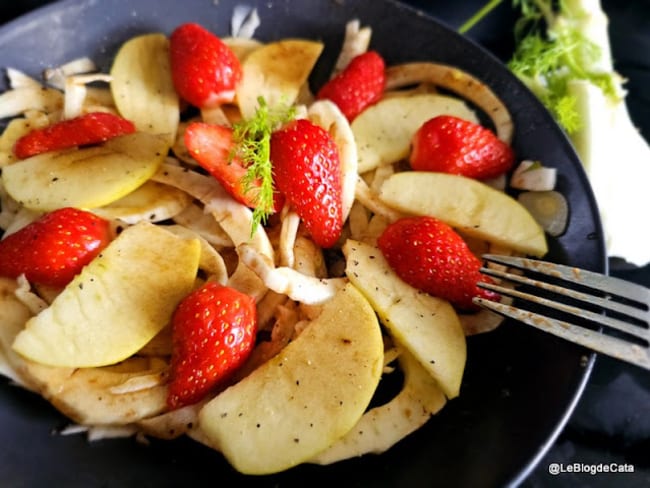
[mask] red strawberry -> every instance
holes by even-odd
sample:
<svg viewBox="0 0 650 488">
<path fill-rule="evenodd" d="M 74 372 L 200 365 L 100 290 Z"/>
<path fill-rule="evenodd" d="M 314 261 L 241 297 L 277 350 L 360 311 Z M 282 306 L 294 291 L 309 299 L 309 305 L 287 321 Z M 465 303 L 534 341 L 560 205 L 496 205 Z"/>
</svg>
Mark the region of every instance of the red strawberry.
<svg viewBox="0 0 650 488">
<path fill-rule="evenodd" d="M 239 61 L 233 52 L 220 38 L 196 23 L 186 23 L 175 29 L 170 38 L 170 59 L 173 83 L 179 95 L 191 104 L 201 108 L 211 108 L 230 102 L 234 99 L 236 86 L 242 78 L 242 69 Z"/>
<path fill-rule="evenodd" d="M 499 139 L 488 129 L 480 125 L 454 116 L 443 115 L 432 118 L 423 124 L 412 139 L 412 151 L 410 157 L 410 164 L 414 170 L 432 171 L 456 174 L 478 179 L 484 179 L 496 177 L 512 168 L 515 159 L 513 150 L 504 142 Z"/>
<path fill-rule="evenodd" d="M 461 309 L 476 309 L 472 302 L 472 297 L 477 296 L 496 298 L 497 294 L 477 287 L 477 281 L 490 281 L 489 277 L 480 274 L 481 261 L 470 250 L 462 238 L 447 224 L 434 218 L 425 216 L 403 218 L 389 225 L 378 239 L 378 245 L 391 267 L 402 280 L 414 287 L 435 296 L 442 297 Z"/>
<path fill-rule="evenodd" d="M 172 318 L 173 344 L 171 363 L 171 375 L 167 403 L 171 409 L 198 402 L 217 387 L 225 385 L 232 375 L 246 360 L 254 346 L 257 329 L 257 314 L 255 302 L 253 298 L 234 289 L 214 282 L 207 282 L 202 287 L 191 293 L 179 304 Z"/>
<path fill-rule="evenodd" d="M 13 150 L 17 158 L 22 159 L 46 152 L 85 145 L 97 144 L 117 136 L 133 133 L 136 129 L 132 122 L 121 117 L 110 113 L 94 112 L 70 119 L 62 121 L 41 129 L 35 129 L 19 139 L 15 144 Z"/>
<path fill-rule="evenodd" d="M 253 191 L 246 193 L 241 181 L 247 172 L 239 158 L 230 158 L 235 146 L 232 129 L 228 127 L 219 125 L 213 125 L 201 122 L 193 122 L 188 125 L 184 138 L 185 144 L 191 156 L 205 169 L 220 182 L 223 187 L 238 201 L 250 207 L 255 207 Z"/>
<path fill-rule="evenodd" d="M 55 286 L 63 286 L 70 282 L 81 270 L 88 263 L 104 249 L 111 239 L 111 233 L 109 222 L 89 212 L 69 207 L 65 207 L 51 212 L 0 241 L 0 275 L 15 278 L 24 273 L 29 282 Z"/>
<path fill-rule="evenodd" d="M 375 51 L 370 51 L 355 57 L 344 70 L 329 81 L 317 92 L 317 99 L 328 99 L 334 102 L 350 122 L 366 108 L 379 100 L 383 93 L 386 81 L 385 74 L 385 63 L 381 56 Z"/>
<path fill-rule="evenodd" d="M 243 180 L 247 171 L 240 159 L 236 157 L 231 157 L 235 146 L 232 129 L 226 126 L 214 125 L 201 122 L 193 122 L 188 125 L 184 138 L 185 144 L 191 156 L 218 181 L 233 198 L 248 207 L 255 208 L 260 181 L 253 181 L 247 192 Z M 279 194 L 276 194 L 274 204 L 276 211 L 282 207 L 283 202 Z"/>
<path fill-rule="evenodd" d="M 333 246 L 339 238 L 343 227 L 342 208 L 341 171 L 338 150 L 334 141 L 327 131 L 305 119 L 300 119 L 291 122 L 283 128 L 273 133 L 271 139 L 271 160 L 273 165 L 275 180 L 278 190 L 283 193 L 294 208 L 317 244 L 325 248 Z"/>
</svg>

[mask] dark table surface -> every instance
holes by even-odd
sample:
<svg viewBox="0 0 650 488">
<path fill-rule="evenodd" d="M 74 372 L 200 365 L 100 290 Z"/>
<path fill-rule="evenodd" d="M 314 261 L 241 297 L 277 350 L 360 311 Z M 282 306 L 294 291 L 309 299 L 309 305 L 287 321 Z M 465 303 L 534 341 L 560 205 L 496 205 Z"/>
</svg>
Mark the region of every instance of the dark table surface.
<svg viewBox="0 0 650 488">
<path fill-rule="evenodd" d="M 599 355 L 596 361 L 588 385 L 569 422 L 555 443 L 536 469 L 524 483 L 525 487 L 650 487 L 650 373 Z M 610 19 L 610 35 L 616 68 L 628 80 L 628 104 L 631 115 L 645 137 L 650 141 L 650 0 L 632 0 L 626 1 L 602 0 L 602 5 Z M 506 0 L 487 18 L 467 35 L 504 60 L 508 59 L 512 49 L 511 25 L 515 17 L 510 1 Z M 472 13 L 486 2 L 485 0 L 407 0 L 410 4 L 456 28 Z M 635 472 L 614 474 L 566 473 L 555 476 L 549 474 L 549 467 L 553 462 L 569 466 L 578 463 L 589 470 L 613 463 L 617 465 L 631 465 Z M 52 0 L 1 0 L 0 5 L 0 25 Z M 609 273 L 650 287 L 650 266 L 636 268 L 611 261 Z"/>
</svg>

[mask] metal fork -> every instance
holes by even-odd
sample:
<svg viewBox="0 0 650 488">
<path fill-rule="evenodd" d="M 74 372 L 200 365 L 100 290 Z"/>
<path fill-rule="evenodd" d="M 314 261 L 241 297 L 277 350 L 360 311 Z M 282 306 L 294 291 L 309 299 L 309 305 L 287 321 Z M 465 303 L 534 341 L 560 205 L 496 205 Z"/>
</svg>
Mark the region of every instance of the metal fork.
<svg viewBox="0 0 650 488">
<path fill-rule="evenodd" d="M 503 265 L 510 269 L 501 269 L 484 266 L 481 271 L 485 274 L 532 289 L 532 293 L 492 283 L 480 282 L 479 286 L 496 292 L 503 296 L 515 298 L 513 305 L 506 304 L 478 297 L 473 298 L 475 304 L 596 351 L 650 370 L 650 289 L 621 279 L 568 266 L 530 259 L 489 254 L 482 256 L 486 261 Z M 568 315 L 573 317 L 571 322 L 562 319 Z"/>
</svg>

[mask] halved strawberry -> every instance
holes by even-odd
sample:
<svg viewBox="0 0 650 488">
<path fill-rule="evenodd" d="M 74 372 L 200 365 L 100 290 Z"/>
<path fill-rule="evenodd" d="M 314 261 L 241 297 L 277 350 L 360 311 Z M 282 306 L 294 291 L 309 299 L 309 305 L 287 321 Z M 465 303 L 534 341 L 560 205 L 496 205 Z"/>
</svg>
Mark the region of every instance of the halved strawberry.
<svg viewBox="0 0 650 488">
<path fill-rule="evenodd" d="M 271 135 L 271 160 L 273 165 L 276 187 L 283 193 L 299 215 L 313 239 L 320 246 L 326 248 L 333 246 L 340 237 L 343 225 L 342 210 L 341 170 L 338 149 L 333 139 L 327 131 L 305 119 L 299 119 L 291 122 Z"/>
<path fill-rule="evenodd" d="M 443 172 L 461 175 L 477 179 L 486 179 L 498 176 L 508 171 L 513 167 L 515 159 L 514 153 L 510 146 L 496 137 L 494 133 L 487 128 L 475 123 L 457 117 L 446 115 L 441 115 L 428 120 L 421 126 L 412 139 L 412 150 L 409 161 L 414 170 Z"/>
<path fill-rule="evenodd" d="M 235 132 L 229 127 L 201 122 L 192 122 L 187 126 L 184 138 L 185 144 L 190 154 L 199 164 L 203 168 L 213 176 L 235 200 L 251 208 L 255 208 L 258 204 L 258 196 L 261 184 L 260 180 L 253 180 L 247 189 L 244 179 L 247 172 L 247 168 L 235 152 L 236 144 L 233 136 Z M 273 210 L 277 211 L 282 208 L 284 200 L 281 194 L 275 191 L 273 201 Z"/>
<path fill-rule="evenodd" d="M 445 299 L 461 309 L 476 309 L 471 300 L 475 296 L 497 299 L 497 294 L 478 287 L 476 282 L 481 281 L 491 282 L 490 278 L 480 273 L 481 262 L 471 251 L 461 236 L 445 223 L 435 218 L 423 216 L 402 218 L 389 225 L 378 239 L 378 245 L 391 267 L 401 279 L 415 288 Z"/>
<path fill-rule="evenodd" d="M 234 99 L 236 87 L 242 77 L 242 71 L 240 63 L 233 51 L 216 35 L 196 23 L 186 23 L 175 29 L 170 38 L 170 59 L 173 83 L 179 95 L 191 104 L 201 108 L 211 108 L 230 102 Z"/>
<path fill-rule="evenodd" d="M 344 70 L 325 84 L 317 93 L 317 99 L 328 99 L 334 102 L 350 122 L 366 108 L 379 100 L 383 93 L 386 81 L 385 74 L 385 64 L 383 59 L 376 51 L 369 51 L 355 57 Z"/>
<path fill-rule="evenodd" d="M 201 122 L 192 122 L 187 126 L 184 138 L 185 144 L 191 156 L 206 170 L 221 183 L 224 188 L 238 201 L 252 208 L 255 207 L 255 191 L 246 192 L 242 182 L 246 173 L 246 169 L 240 159 L 233 154 L 235 147 L 235 142 L 233 138 L 233 130 L 229 127 Z"/>
<path fill-rule="evenodd" d="M 30 282 L 54 286 L 66 286 L 81 270 L 87 264 L 107 246 L 112 237 L 109 222 L 89 212 L 69 207 L 65 207 L 51 212 L 0 241 L 0 275 L 15 278 L 23 274 Z"/>
<path fill-rule="evenodd" d="M 234 289 L 214 282 L 208 282 L 187 296 L 178 306 L 172 318 L 172 337 L 173 345 L 171 363 L 171 376 L 167 401 L 168 406 L 173 409 L 198 402 L 217 387 L 225 385 L 235 371 L 243 365 L 253 348 L 257 331 L 257 314 L 255 302 L 253 298 Z"/>
<path fill-rule="evenodd" d="M 101 112 L 93 112 L 70 119 L 64 120 L 44 128 L 34 130 L 18 139 L 13 148 L 14 153 L 19 159 L 23 159 L 46 152 L 87 145 L 97 144 L 118 136 L 133 133 L 136 129 L 132 122 L 114 114 Z"/>
</svg>

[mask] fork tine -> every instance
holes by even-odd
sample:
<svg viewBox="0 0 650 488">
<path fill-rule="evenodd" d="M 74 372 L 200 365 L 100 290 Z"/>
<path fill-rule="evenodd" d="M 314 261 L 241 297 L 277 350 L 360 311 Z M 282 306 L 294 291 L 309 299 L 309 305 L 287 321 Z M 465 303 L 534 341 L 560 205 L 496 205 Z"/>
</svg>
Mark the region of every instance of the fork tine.
<svg viewBox="0 0 650 488">
<path fill-rule="evenodd" d="M 541 330 L 590 349 L 639 366 L 650 370 L 650 351 L 639 346 L 617 338 L 608 336 L 567 322 L 547 317 L 530 311 L 518 309 L 512 306 L 478 297 L 474 297 L 474 303 L 500 314 L 514 319 Z"/>
<path fill-rule="evenodd" d="M 595 323 L 624 332 L 647 342 L 650 337 L 646 329 L 605 315 L 596 313 L 527 293 L 510 288 L 500 286 L 490 283 L 479 282 L 478 285 L 482 288 L 491 290 L 505 296 L 509 296 L 523 300 L 567 313 L 574 316 L 589 320 Z M 526 278 L 519 277 L 521 283 L 534 285 L 534 280 L 529 280 Z M 553 284 L 548 286 L 553 289 Z M 560 287 L 555 287 L 558 288 L 565 290 Z"/>
<path fill-rule="evenodd" d="M 484 254 L 483 258 L 492 262 L 521 269 L 528 270 L 551 276 L 582 285 L 638 302 L 647 308 L 650 297 L 650 292 L 646 287 L 617 278 L 569 266 L 532 259 L 490 254 Z"/>
<path fill-rule="evenodd" d="M 595 305 L 603 309 L 617 312 L 624 315 L 634 318 L 644 323 L 648 323 L 648 311 L 639 308 L 634 306 L 625 304 L 608 299 L 591 295 L 557 285 L 551 284 L 519 275 L 491 268 L 484 267 L 480 270 L 484 274 L 503 279 L 512 282 L 535 287 L 572 298 L 581 302 Z"/>
</svg>

